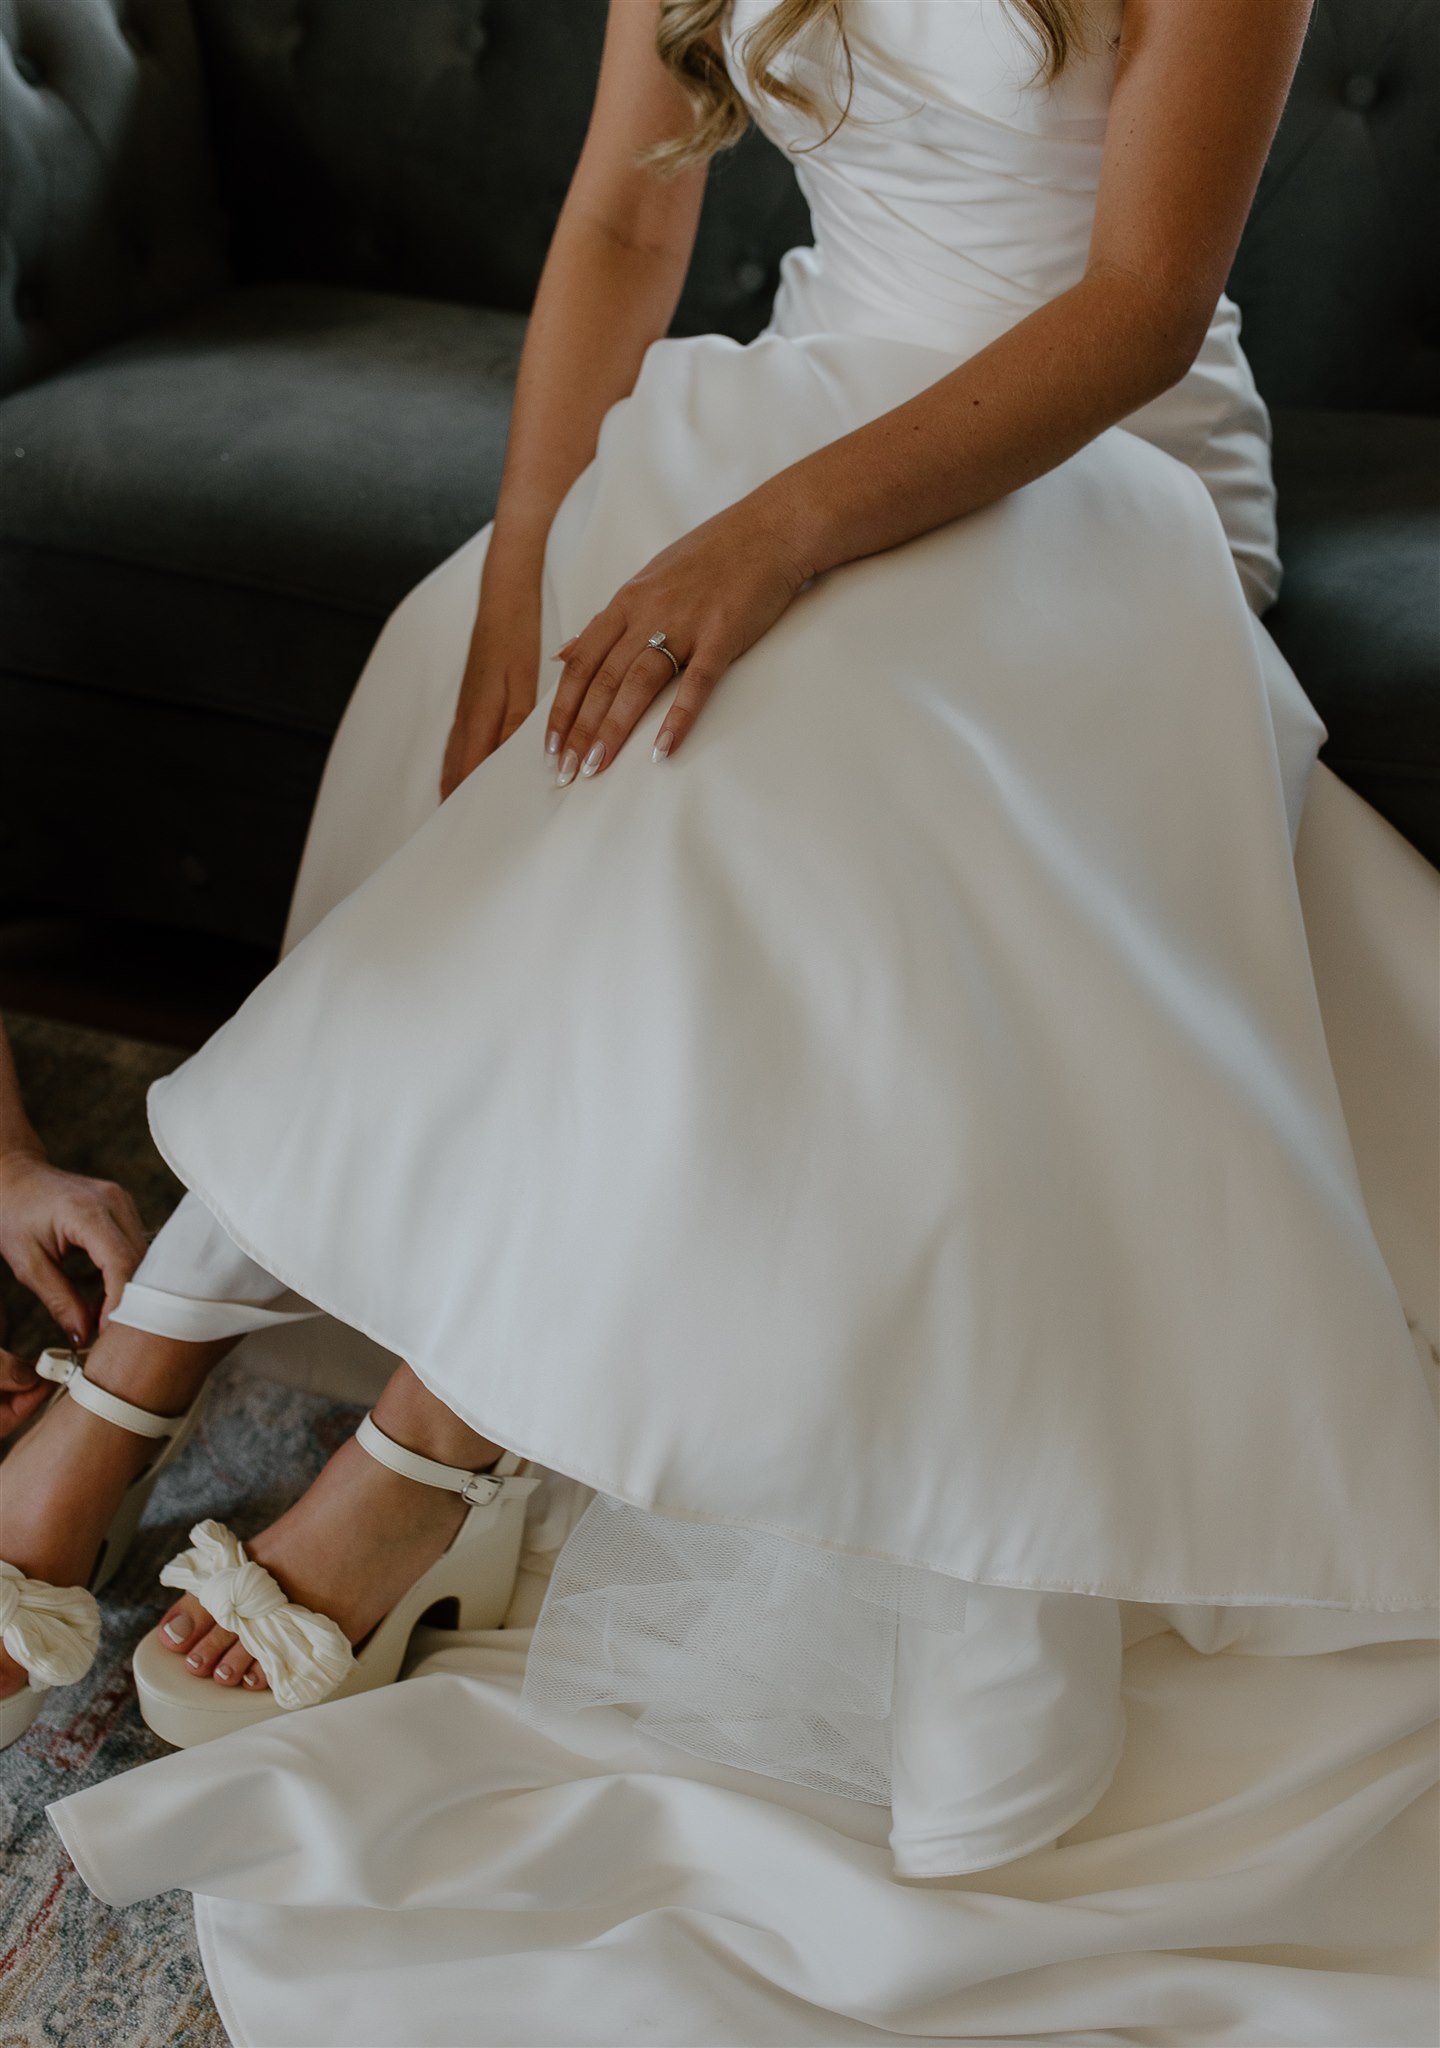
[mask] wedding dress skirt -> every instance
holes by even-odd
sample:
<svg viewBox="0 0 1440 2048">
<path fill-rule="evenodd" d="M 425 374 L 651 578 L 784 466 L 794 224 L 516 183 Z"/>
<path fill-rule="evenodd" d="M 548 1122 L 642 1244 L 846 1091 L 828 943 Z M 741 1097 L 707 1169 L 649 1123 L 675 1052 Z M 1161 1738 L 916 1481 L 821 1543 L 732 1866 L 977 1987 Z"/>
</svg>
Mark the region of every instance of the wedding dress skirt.
<svg viewBox="0 0 1440 2048">
<path fill-rule="evenodd" d="M 1320 1945 L 1339 1912 L 1364 1970 L 1356 1894 L 1312 1885 L 1321 1838 L 1340 1863 L 1418 1811 L 1436 1595 L 1433 1198 L 1433 872 L 1313 759 L 1323 730 L 1255 614 L 1276 583 L 1265 423 L 1224 301 L 1192 378 L 1049 474 L 979 514 L 818 580 L 727 675 L 682 751 L 651 764 L 668 689 L 603 776 L 558 790 L 540 748 L 547 703 L 438 810 L 434 794 L 473 617 L 484 533 L 413 592 L 385 628 L 335 743 L 299 885 L 286 957 L 230 1024 L 151 1096 L 156 1142 L 195 1194 L 146 1260 L 121 1316 L 180 1335 L 326 1313 L 404 1359 L 472 1426 L 566 1478 L 568 1523 L 521 1681 L 503 1644 L 455 1653 L 479 1689 L 340 1704 L 61 1803 L 56 1822 L 107 1897 L 169 1882 L 224 1901 L 226 1970 L 263 1927 L 293 2007 L 306 1966 L 271 1908 L 310 1908 L 314 1941 L 408 1982 L 382 1907 L 447 1950 L 446 1913 L 540 1905 L 527 1945 L 565 1956 L 568 2009 L 477 1961 L 457 1981 L 503 1991 L 484 2024 L 425 2007 L 425 2040 L 847 2040 L 1012 2028 L 1005 1999 L 941 1991 L 942 1920 L 899 1906 L 890 1990 L 856 1990 L 817 1922 L 789 1976 L 729 1930 L 703 1965 L 646 1951 L 655 2016 L 604 1995 L 608 1930 L 654 1911 L 679 1926 L 712 1865 L 740 1873 L 806 1814 L 831 1832 L 793 1879 L 838 1897 L 870 1820 L 907 1877 L 973 1871 L 1085 1826 L 1162 1846 L 1108 1862 L 1001 1972 L 1090 1958 L 1110 1876 L 1133 1918 L 1124 1946 Z M 1001 0 L 855 0 L 856 117 L 800 162 L 818 245 L 788 259 L 772 330 L 746 348 L 716 337 L 657 342 L 552 526 L 543 584 L 545 647 L 576 633 L 644 559 L 781 468 L 931 384 L 1083 269 L 1114 59 L 1104 46 L 1031 96 Z M 1128 1996 L 1118 1970 L 1100 1998 L 1019 2007 L 1047 2027 L 1176 2025 L 1175 2039 L 1347 2039 L 1253 1999 L 1256 2033 L 1225 2034 L 1204 1999 Z M 335 1798 L 419 1740 L 448 1826 L 404 1851 L 416 1883 L 374 1884 L 385 1798 Z M 1208 1777 L 1188 1822 L 1163 1788 L 1200 1753 L 1219 1652 L 1234 1652 L 1264 1752 Z M 1201 1910 L 1192 1859 L 1232 1872 L 1256 1857 L 1272 1885 L 1244 1925 Z M 629 1874 L 612 1918 L 545 1919 L 575 1892 L 571 1860 Z M 590 1796 L 643 1778 L 641 1845 Z M 721 1783 L 756 1824 L 731 1833 L 700 1793 Z M 1374 1994 L 1370 2011 L 1415 2039 L 1414 2001 Z M 343 2037 L 380 2040 L 389 1991 Z M 1308 1723 L 1282 1666 L 1316 1673 Z M 1375 1758 L 1384 1807 L 1349 1795 Z"/>
<path fill-rule="evenodd" d="M 231 1022 L 151 1096 L 156 1142 L 240 1248 L 287 1286 L 399 1354 L 475 1429 L 625 1502 L 987 1584 L 1143 1601 L 1416 1609 L 1434 1601 L 1432 1407 L 1401 1304 L 1368 1219 L 1323 1033 L 1296 885 L 1269 681 L 1287 675 L 1245 602 L 1211 498 L 1194 474 L 1123 430 L 966 522 L 823 578 L 727 676 L 681 755 L 649 760 L 667 691 L 605 776 L 558 791 L 540 745 L 545 706 L 291 951 Z M 552 528 L 545 579 L 546 644 L 578 631 L 634 565 L 771 473 L 944 373 L 932 350 L 847 336 L 658 343 Z M 361 687 L 333 760 L 353 832 L 370 833 L 397 776 L 433 782 L 458 666 L 450 637 L 432 685 L 412 645 L 402 694 Z"/>
</svg>

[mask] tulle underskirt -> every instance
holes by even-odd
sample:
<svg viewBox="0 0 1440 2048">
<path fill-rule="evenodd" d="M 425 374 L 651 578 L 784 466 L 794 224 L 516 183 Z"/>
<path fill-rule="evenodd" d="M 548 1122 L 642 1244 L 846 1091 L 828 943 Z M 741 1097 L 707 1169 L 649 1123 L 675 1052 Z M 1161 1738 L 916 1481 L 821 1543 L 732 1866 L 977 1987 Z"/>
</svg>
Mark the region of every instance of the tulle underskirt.
<svg viewBox="0 0 1440 2048">
<path fill-rule="evenodd" d="M 897 1634 L 902 1619 L 964 1633 L 968 1583 L 916 1566 L 813 1546 L 754 1529 L 674 1518 L 598 1494 L 577 1522 L 557 1560 L 527 1660 L 520 1712 L 536 1722 L 599 1705 L 629 1708 L 639 1728 L 693 1755 L 881 1805 L 891 1800 L 890 1754 Z"/>
</svg>

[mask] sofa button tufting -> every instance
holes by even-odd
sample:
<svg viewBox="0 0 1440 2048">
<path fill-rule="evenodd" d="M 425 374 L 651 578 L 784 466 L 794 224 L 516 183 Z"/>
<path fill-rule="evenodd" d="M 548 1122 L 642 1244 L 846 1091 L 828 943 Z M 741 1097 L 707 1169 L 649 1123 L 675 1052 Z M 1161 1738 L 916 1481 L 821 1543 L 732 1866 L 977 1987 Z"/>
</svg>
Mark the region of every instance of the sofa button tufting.
<svg viewBox="0 0 1440 2048">
<path fill-rule="evenodd" d="M 22 51 L 14 52 L 13 62 L 18 75 L 29 86 L 38 89 L 43 82 L 43 75 L 39 65 L 33 57 Z"/>
<path fill-rule="evenodd" d="M 1366 112 L 1374 106 L 1379 94 L 1378 80 L 1371 74 L 1357 72 L 1346 79 L 1342 88 L 1342 100 L 1349 109 L 1358 112 Z"/>
<path fill-rule="evenodd" d="M 748 259 L 738 264 L 735 274 L 737 284 L 742 292 L 751 297 L 761 292 L 767 283 L 767 270 L 763 263 L 754 259 Z"/>
</svg>

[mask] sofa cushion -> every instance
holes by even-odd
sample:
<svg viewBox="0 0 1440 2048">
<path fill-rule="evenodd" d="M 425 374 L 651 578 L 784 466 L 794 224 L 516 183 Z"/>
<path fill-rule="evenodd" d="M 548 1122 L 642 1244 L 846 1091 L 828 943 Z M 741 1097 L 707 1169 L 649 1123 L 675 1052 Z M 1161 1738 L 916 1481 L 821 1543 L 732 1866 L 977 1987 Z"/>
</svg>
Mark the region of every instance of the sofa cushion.
<svg viewBox="0 0 1440 2048">
<path fill-rule="evenodd" d="M 253 282 L 299 278 L 526 310 L 530 303 L 590 116 L 608 0 L 266 0 L 195 0 L 232 250 L 241 275 Z M 810 239 L 808 212 L 785 157 L 755 131 L 713 167 L 676 328 L 681 332 L 721 330 L 746 340 L 764 326 L 785 249 Z"/>
<path fill-rule="evenodd" d="M 322 287 L 277 287 L 224 293 L 190 317 L 104 352 L 0 403 L 0 540 L 289 595 L 378 617 L 490 516 L 498 483 L 524 318 L 508 313 Z"/>
<path fill-rule="evenodd" d="M 123 334 L 165 317 L 222 286 L 226 276 L 222 229 L 214 190 L 189 0 L 7 0 L 0 7 L 0 392 L 7 391 Z"/>
<path fill-rule="evenodd" d="M 1274 416 L 1275 454 L 1284 577 L 1280 598 L 1265 620 L 1330 731 L 1321 756 L 1433 861 L 1440 866 L 1440 462 L 1440 419 L 1387 414 L 1281 410 Z"/>
</svg>

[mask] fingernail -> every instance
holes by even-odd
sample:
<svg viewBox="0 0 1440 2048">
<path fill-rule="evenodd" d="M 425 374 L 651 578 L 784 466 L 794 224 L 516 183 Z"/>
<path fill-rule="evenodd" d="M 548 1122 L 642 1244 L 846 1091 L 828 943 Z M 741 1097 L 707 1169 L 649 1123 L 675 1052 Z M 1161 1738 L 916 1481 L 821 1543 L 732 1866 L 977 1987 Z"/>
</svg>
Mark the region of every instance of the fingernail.
<svg viewBox="0 0 1440 2048">
<path fill-rule="evenodd" d="M 547 735 L 545 743 L 545 752 L 548 758 L 555 756 L 559 751 L 561 735 L 558 730 L 551 730 Z"/>
<path fill-rule="evenodd" d="M 606 751 L 604 745 L 597 741 L 592 746 L 586 756 L 580 772 L 585 777 L 593 776 L 603 763 Z"/>
<path fill-rule="evenodd" d="M 567 749 L 559 767 L 557 781 L 559 786 L 565 786 L 574 779 L 578 764 L 578 755 L 574 749 Z"/>
<path fill-rule="evenodd" d="M 659 761 L 669 754 L 673 745 L 674 735 L 672 730 L 668 729 L 661 733 L 654 747 L 652 754 L 652 761 Z"/>
<path fill-rule="evenodd" d="M 261 1682 L 260 1675 L 255 1669 L 251 1668 L 244 1675 L 242 1681 L 243 1685 L 250 1688 L 258 1688 Z"/>
<path fill-rule="evenodd" d="M 198 1654 L 193 1654 L 185 1660 L 188 1667 L 195 1671 L 199 1671 L 203 1663 L 203 1658 Z"/>
<path fill-rule="evenodd" d="M 184 1643 L 193 1632 L 193 1623 L 185 1616 L 178 1616 L 164 1624 L 163 1632 L 167 1639 L 177 1646 Z"/>
</svg>

